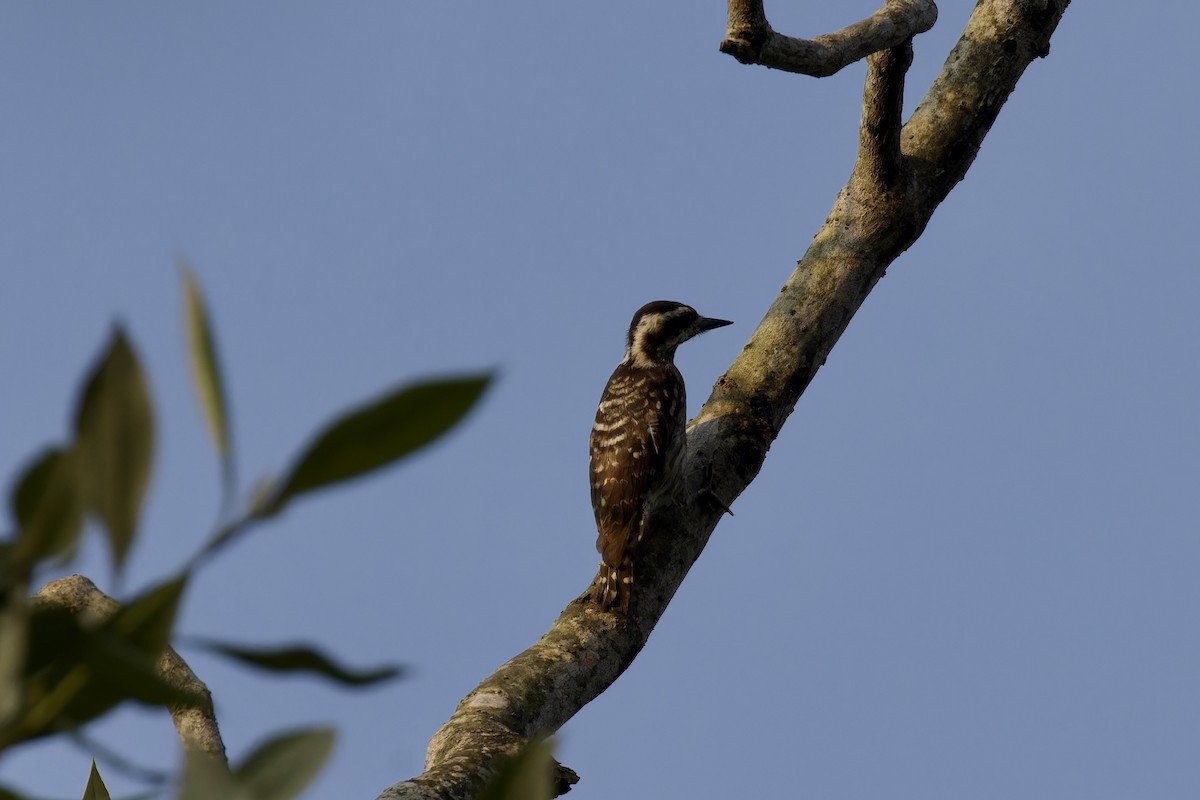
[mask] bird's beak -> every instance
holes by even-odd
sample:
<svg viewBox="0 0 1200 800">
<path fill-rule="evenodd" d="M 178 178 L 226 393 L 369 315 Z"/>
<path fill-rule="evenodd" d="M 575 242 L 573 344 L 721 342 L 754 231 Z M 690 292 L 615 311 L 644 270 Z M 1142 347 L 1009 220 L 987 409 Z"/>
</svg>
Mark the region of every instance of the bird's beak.
<svg viewBox="0 0 1200 800">
<path fill-rule="evenodd" d="M 694 323 L 698 333 L 702 333 L 717 328 L 727 326 L 733 324 L 731 321 L 713 318 L 701 317 Z"/>
</svg>

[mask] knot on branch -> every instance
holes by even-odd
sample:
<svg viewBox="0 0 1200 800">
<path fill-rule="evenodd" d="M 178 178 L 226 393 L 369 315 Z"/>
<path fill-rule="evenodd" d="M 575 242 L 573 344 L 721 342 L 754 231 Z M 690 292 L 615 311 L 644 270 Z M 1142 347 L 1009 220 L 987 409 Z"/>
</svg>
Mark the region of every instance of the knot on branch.
<svg viewBox="0 0 1200 800">
<path fill-rule="evenodd" d="M 553 780 L 553 790 L 556 792 L 555 797 L 560 796 L 565 794 L 571 790 L 572 786 L 579 782 L 580 778 L 578 774 L 573 770 L 555 761 L 555 774 Z"/>
<path fill-rule="evenodd" d="M 754 64 L 759 63 L 763 48 L 773 33 L 769 26 L 746 27 L 728 30 L 725 38 L 719 45 L 719 51 L 733 57 L 741 64 Z"/>
</svg>

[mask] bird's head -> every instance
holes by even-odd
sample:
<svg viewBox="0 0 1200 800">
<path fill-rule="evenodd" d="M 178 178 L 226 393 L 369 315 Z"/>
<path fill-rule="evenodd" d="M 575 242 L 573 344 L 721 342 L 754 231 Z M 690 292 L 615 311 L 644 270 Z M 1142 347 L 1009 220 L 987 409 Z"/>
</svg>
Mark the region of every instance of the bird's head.
<svg viewBox="0 0 1200 800">
<path fill-rule="evenodd" d="M 626 360 L 639 365 L 670 363 L 679 345 L 699 334 L 712 329 L 732 324 L 729 320 L 702 317 L 690 306 L 674 301 L 655 301 L 645 305 L 635 313 L 628 330 Z"/>
</svg>

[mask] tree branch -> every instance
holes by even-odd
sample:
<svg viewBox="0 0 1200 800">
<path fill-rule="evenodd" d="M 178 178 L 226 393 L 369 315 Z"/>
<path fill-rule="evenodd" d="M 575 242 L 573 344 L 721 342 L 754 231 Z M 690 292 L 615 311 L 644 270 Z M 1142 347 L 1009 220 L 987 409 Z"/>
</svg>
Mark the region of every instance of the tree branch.
<svg viewBox="0 0 1200 800">
<path fill-rule="evenodd" d="M 1030 62 L 1048 52 L 1049 40 L 1067 6 L 1067 0 L 980 0 L 942 71 L 909 122 L 900 129 L 903 77 L 912 52 L 905 36 L 885 46 L 869 62 L 858 160 L 848 184 L 839 192 L 832 211 L 740 355 L 718 381 L 709 400 L 688 427 L 687 497 L 700 498 L 704 489 L 729 502 L 741 494 L 757 474 L 776 435 L 848 323 L 886 268 L 920 236 L 939 203 L 965 174 L 1000 109 Z M 582 596 L 573 600 L 538 643 L 508 662 L 467 696 L 429 744 L 425 774 L 385 790 L 379 800 L 407 798 L 468 798 L 487 780 L 497 755 L 510 752 L 534 734 L 550 734 L 609 686 L 633 660 L 725 512 L 715 504 L 698 501 L 657 509 L 639 551 L 639 582 L 629 618 L 601 611 Z M 731 1 L 752 20 L 757 5 Z"/>
<path fill-rule="evenodd" d="M 1036 58 L 1044 58 L 1050 53 L 1050 38 L 1071 0 L 989 0 L 977 4 L 963 33 L 931 87 L 902 131 L 902 147 L 916 178 L 926 190 L 924 200 L 936 206 L 965 175 L 982 142 L 1027 66 Z M 933 208 L 921 209 L 925 215 L 932 215 Z"/>
<path fill-rule="evenodd" d="M 761 0 L 728 0 L 728 16 L 726 37 L 718 48 L 744 64 L 756 64 L 785 71 L 825 78 L 873 53 L 892 48 L 933 27 L 937 17 L 937 8 L 932 0 L 886 0 L 885 5 L 869 17 L 835 32 L 810 39 L 802 39 L 776 33 L 767 21 Z"/>
<path fill-rule="evenodd" d="M 864 90 L 863 110 L 860 126 L 858 159 L 854 171 L 854 179 L 861 184 L 860 191 L 890 192 L 899 189 L 903 161 L 900 143 L 902 120 L 904 77 L 912 61 L 913 53 L 911 39 L 895 47 L 875 53 L 867 57 L 867 72 Z"/>
<path fill-rule="evenodd" d="M 202 700 L 198 705 L 176 705 L 169 709 L 178 734 L 185 747 L 198 750 L 226 762 L 225 748 L 219 731 L 209 691 L 172 648 L 167 648 L 161 658 L 159 667 L 163 677 L 174 686 Z M 103 621 L 115 616 L 121 607 L 119 602 L 102 592 L 86 577 L 76 574 L 46 583 L 34 596 L 34 603 L 65 608 L 73 614 Z"/>
</svg>

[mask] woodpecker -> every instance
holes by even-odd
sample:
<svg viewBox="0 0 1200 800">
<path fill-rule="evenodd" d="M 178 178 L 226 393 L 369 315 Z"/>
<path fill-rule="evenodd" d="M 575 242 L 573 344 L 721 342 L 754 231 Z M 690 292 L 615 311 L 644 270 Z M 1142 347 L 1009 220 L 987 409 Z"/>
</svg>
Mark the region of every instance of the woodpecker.
<svg viewBox="0 0 1200 800">
<path fill-rule="evenodd" d="M 592 503 L 598 531 L 597 545 L 603 573 L 598 603 L 605 608 L 617 606 L 622 614 L 628 614 L 634 578 L 634 552 L 645 531 L 646 513 L 659 499 L 674 494 L 680 482 L 686 451 L 686 397 L 684 380 L 672 361 L 678 345 L 701 333 L 733 323 L 725 320 L 702 317 L 688 305 L 671 301 L 655 301 L 635 312 L 627 333 L 625 355 L 609 379 L 600 400 L 589 442 L 590 456 L 589 473 Z"/>
</svg>

